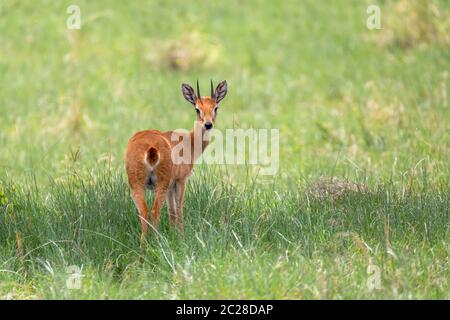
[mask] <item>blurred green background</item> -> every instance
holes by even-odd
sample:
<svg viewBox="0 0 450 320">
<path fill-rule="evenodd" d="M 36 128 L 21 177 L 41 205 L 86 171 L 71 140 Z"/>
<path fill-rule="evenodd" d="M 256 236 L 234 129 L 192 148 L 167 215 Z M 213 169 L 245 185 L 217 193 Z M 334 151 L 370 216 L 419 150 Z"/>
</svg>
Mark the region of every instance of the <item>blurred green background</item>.
<svg viewBox="0 0 450 320">
<path fill-rule="evenodd" d="M 127 139 L 136 131 L 151 128 L 163 130 L 192 127 L 194 111 L 181 95 L 179 84 L 199 79 L 205 93 L 211 78 L 217 82 L 225 78 L 229 83 L 229 92 L 219 116 L 218 128 L 280 128 L 281 173 L 307 175 L 335 174 L 350 175 L 361 171 L 372 177 L 384 177 L 405 172 L 419 164 L 436 180 L 445 181 L 448 173 L 449 9 L 448 1 L 380 1 L 382 30 L 369 30 L 366 26 L 368 1 L 284 1 L 280 3 L 267 1 L 76 1 L 81 10 L 81 30 L 67 30 L 68 8 L 74 1 L 1 1 L 0 38 L 0 118 L 2 151 L 0 155 L 1 175 L 6 172 L 18 178 L 30 171 L 39 177 L 62 175 L 73 165 L 91 168 L 97 162 L 112 159 L 113 165 L 122 166 Z"/>
</svg>

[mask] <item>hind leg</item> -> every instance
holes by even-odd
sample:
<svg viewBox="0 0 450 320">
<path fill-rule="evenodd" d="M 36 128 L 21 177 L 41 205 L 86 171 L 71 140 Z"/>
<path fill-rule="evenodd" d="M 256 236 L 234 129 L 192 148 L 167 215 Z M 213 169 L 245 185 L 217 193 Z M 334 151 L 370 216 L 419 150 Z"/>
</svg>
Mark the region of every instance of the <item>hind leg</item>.
<svg viewBox="0 0 450 320">
<path fill-rule="evenodd" d="M 168 187 L 168 184 L 166 185 L 161 184 L 156 187 L 156 191 L 155 200 L 152 209 L 152 225 L 155 232 L 156 234 L 159 221 L 160 213 L 161 208 L 164 203 L 165 198 L 166 199 Z"/>
<path fill-rule="evenodd" d="M 143 246 L 148 227 L 149 210 L 146 203 L 145 198 L 145 190 L 144 186 L 134 186 L 136 187 L 132 187 L 131 194 L 131 196 L 139 213 L 141 225 L 141 247 Z"/>
</svg>

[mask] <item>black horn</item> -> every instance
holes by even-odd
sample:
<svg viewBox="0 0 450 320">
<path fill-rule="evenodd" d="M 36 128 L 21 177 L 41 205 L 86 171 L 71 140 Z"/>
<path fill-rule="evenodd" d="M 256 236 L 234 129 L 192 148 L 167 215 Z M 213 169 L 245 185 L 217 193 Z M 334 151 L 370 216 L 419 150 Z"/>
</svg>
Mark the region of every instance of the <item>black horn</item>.
<svg viewBox="0 0 450 320">
<path fill-rule="evenodd" d="M 215 95 L 213 86 L 213 82 L 211 78 L 211 85 L 210 92 L 211 90 L 210 96 L 214 99 L 215 99 Z"/>
<path fill-rule="evenodd" d="M 197 96 L 200 100 L 201 97 L 200 92 L 198 79 L 197 82 Z"/>
</svg>

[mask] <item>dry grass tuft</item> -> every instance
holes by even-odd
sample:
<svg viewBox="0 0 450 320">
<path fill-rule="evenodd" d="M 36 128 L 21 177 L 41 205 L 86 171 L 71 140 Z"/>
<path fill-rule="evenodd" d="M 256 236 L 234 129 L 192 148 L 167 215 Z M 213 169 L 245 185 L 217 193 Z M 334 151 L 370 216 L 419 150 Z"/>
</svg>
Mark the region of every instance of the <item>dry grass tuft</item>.
<svg viewBox="0 0 450 320">
<path fill-rule="evenodd" d="M 364 184 L 352 182 L 341 178 L 335 177 L 322 177 L 310 184 L 306 189 L 306 194 L 311 197 L 316 199 L 321 200 L 331 199 L 333 202 L 341 198 L 346 195 L 357 193 L 368 193 L 368 187 Z"/>
<path fill-rule="evenodd" d="M 219 44 L 212 41 L 208 35 L 195 31 L 186 33 L 177 38 L 169 39 L 161 41 L 152 42 L 151 46 L 152 48 L 146 58 L 154 65 L 168 69 L 186 71 L 195 67 L 202 68 L 208 68 L 214 66 L 220 59 L 221 48 Z"/>
<path fill-rule="evenodd" d="M 434 2 L 427 0 L 402 0 L 400 1 L 392 2 L 383 10 L 382 21 L 382 30 L 376 35 L 375 42 L 382 47 L 398 47 L 406 49 L 418 46 L 425 46 L 429 44 L 441 44 L 446 45 L 450 44 L 450 15 L 448 11 L 441 8 Z"/>
</svg>

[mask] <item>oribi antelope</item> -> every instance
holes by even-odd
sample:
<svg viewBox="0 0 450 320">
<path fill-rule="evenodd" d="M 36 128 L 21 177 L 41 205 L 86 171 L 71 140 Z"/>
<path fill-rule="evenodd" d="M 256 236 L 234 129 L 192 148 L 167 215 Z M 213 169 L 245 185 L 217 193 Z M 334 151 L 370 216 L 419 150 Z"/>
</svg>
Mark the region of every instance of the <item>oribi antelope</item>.
<svg viewBox="0 0 450 320">
<path fill-rule="evenodd" d="M 212 79 L 210 96 L 201 96 L 197 79 L 197 95 L 190 85 L 183 83 L 181 87 L 184 98 L 195 107 L 196 117 L 193 129 L 181 137 L 190 143 L 190 154 L 184 154 L 189 159 L 180 164 L 174 160 L 172 153 L 174 148 L 180 141 L 172 141 L 173 131 L 162 132 L 157 130 L 146 130 L 135 133 L 129 140 L 126 153 L 126 170 L 131 191 L 131 196 L 139 213 L 141 225 L 141 246 L 144 242 L 149 223 L 148 219 L 149 213 L 145 198 L 145 190 L 150 189 L 156 192 L 155 198 L 151 212 L 151 222 L 154 230 L 157 231 L 161 208 L 166 199 L 168 206 L 170 225 L 177 227 L 181 232 L 183 228 L 183 206 L 186 181 L 192 171 L 194 163 L 208 145 L 209 141 L 208 133 L 215 123 L 220 101 L 227 95 L 227 84 L 225 80 L 219 83 L 214 91 Z M 196 154 L 194 145 L 197 134 L 201 134 L 201 152 Z"/>
</svg>

